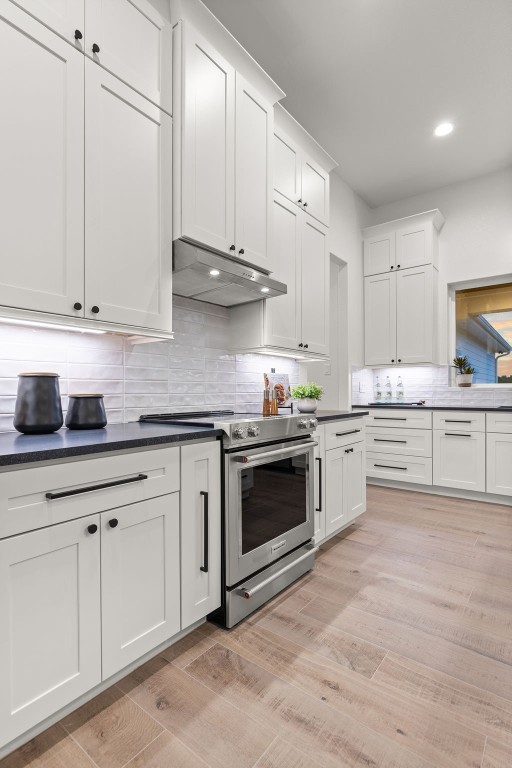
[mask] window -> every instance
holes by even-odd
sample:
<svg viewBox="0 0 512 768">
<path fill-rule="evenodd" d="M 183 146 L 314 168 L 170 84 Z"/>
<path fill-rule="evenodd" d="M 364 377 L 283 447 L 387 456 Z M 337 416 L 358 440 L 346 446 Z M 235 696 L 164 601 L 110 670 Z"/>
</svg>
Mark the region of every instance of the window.
<svg viewBox="0 0 512 768">
<path fill-rule="evenodd" d="M 473 380 L 474 384 L 512 384 L 512 283 L 508 283 L 455 291 L 456 326 L 456 356 L 467 356 L 471 364 L 476 370 Z"/>
</svg>

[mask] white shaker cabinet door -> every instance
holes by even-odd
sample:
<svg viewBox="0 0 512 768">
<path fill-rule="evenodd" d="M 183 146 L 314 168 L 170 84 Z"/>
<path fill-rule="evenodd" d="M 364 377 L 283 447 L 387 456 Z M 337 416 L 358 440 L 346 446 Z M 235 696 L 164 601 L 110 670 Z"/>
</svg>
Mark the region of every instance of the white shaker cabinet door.
<svg viewBox="0 0 512 768">
<path fill-rule="evenodd" d="M 1 262 L 0 277 L 0 305 L 60 314 L 83 316 L 83 284 L 84 86 L 84 56 L 16 6 L 5 0 L 0 5 L 0 99 L 2 114 L 0 133 L 2 156 L 0 179 L 0 208 L 1 212 L 0 243 Z M 77 302 L 80 310 L 72 308 Z"/>
<path fill-rule="evenodd" d="M 276 192 L 273 204 L 273 243 L 274 278 L 287 284 L 287 291 L 285 295 L 273 298 L 265 302 L 264 344 L 297 351 L 301 331 L 300 312 L 300 301 L 301 275 L 300 271 L 301 251 L 301 222 L 302 214 L 298 207 Z"/>
<path fill-rule="evenodd" d="M 411 223 L 405 226 L 400 227 L 396 232 L 396 268 L 399 269 L 409 268 L 432 263 L 433 257 L 433 230 L 432 223 Z"/>
<path fill-rule="evenodd" d="M 173 493 L 105 512 L 101 516 L 102 549 L 101 553 L 102 579 L 102 653 L 103 679 L 107 679 L 116 672 L 180 631 L 179 493 Z"/>
<path fill-rule="evenodd" d="M 395 267 L 395 232 L 389 232 L 365 238 L 364 243 L 364 275 L 366 276 L 386 273 Z"/>
<path fill-rule="evenodd" d="M 346 453 L 344 448 L 338 448 L 325 451 L 325 466 L 324 470 L 325 486 L 325 507 L 326 511 L 325 526 L 325 535 L 329 536 L 344 526 L 347 518 L 346 509 L 344 502 L 344 488 L 345 478 L 344 465 Z"/>
<path fill-rule="evenodd" d="M 102 68 L 86 59 L 86 164 L 85 181 L 86 228 L 85 316 L 92 319 L 169 331 L 171 327 L 172 237 L 172 120 L 169 116 Z"/>
<path fill-rule="evenodd" d="M 302 221 L 301 280 L 301 312 L 302 318 L 301 341 L 307 351 L 327 355 L 329 351 L 329 259 L 327 243 L 327 229 L 309 217 L 303 216 Z"/>
<path fill-rule="evenodd" d="M 100 573 L 100 545 L 99 516 L 95 515 L 5 539 L 0 542 L 0 715 L 0 745 L 4 745 L 45 719 L 99 683 L 101 678 Z"/>
<path fill-rule="evenodd" d="M 452 432 L 448 430 L 433 430 L 433 485 L 476 491 L 485 491 L 486 469 L 486 443 L 485 434 L 481 432 Z"/>
<path fill-rule="evenodd" d="M 396 271 L 396 354 L 398 363 L 409 364 L 433 362 L 434 358 L 434 271 L 432 265 Z"/>
<path fill-rule="evenodd" d="M 272 168 L 273 106 L 262 98 L 237 71 L 236 81 L 235 166 L 236 170 L 235 187 L 235 232 L 236 256 L 254 265 L 272 272 L 274 269 L 271 250 L 272 198 Z"/>
<path fill-rule="evenodd" d="M 172 27 L 170 22 L 162 17 L 149 0 L 86 0 L 86 36 L 84 48 L 85 53 L 167 112 L 172 113 Z"/>
<path fill-rule="evenodd" d="M 487 492 L 512 497 L 512 434 L 502 433 L 487 433 L 487 481 L 486 488 Z"/>
<path fill-rule="evenodd" d="M 181 582 L 182 596 L 181 601 L 182 629 L 186 628 L 219 607 L 221 603 L 221 507 L 220 474 L 220 444 L 216 442 L 182 446 L 181 451 Z"/>
<path fill-rule="evenodd" d="M 365 365 L 388 365 L 396 362 L 396 276 L 393 272 L 364 278 L 365 328 Z"/>
<path fill-rule="evenodd" d="M 301 195 L 298 201 L 305 211 L 322 223 L 327 226 L 329 225 L 329 174 L 310 159 L 304 157 L 302 161 L 301 170 Z"/>
<path fill-rule="evenodd" d="M 85 0 L 12 0 L 18 6 L 71 43 L 76 45 L 79 49 L 83 50 L 84 38 L 84 10 Z M 3 5 L 9 4 L 4 0 Z M 75 33 L 80 33 L 82 37 Z"/>
<path fill-rule="evenodd" d="M 361 514 L 366 511 L 366 454 L 364 441 L 352 445 L 345 449 L 344 474 L 345 472 L 344 487 L 345 494 L 344 503 L 346 511 L 346 523 L 352 521 Z"/>
<path fill-rule="evenodd" d="M 294 203 L 297 203 L 301 195 L 300 191 L 301 187 L 301 157 L 298 149 L 294 142 L 276 128 L 274 135 L 273 152 L 274 178 L 274 189 L 281 194 Z"/>
<path fill-rule="evenodd" d="M 235 247 L 234 217 L 235 205 L 235 153 L 234 149 L 235 111 L 235 70 L 219 53 L 190 26 L 183 26 L 182 49 L 183 76 L 182 89 L 181 144 L 181 218 L 181 236 L 233 255 Z"/>
</svg>

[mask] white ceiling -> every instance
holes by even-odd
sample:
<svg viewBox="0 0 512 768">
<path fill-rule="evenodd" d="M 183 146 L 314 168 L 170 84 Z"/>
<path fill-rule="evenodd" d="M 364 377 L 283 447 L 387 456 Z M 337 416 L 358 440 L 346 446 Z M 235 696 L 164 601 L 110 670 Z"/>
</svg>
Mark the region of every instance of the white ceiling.
<svg viewBox="0 0 512 768">
<path fill-rule="evenodd" d="M 512 0 L 202 0 L 287 94 L 282 104 L 339 163 L 338 173 L 371 207 L 512 166 Z M 453 120 L 457 129 L 448 137 L 436 139 L 431 134 L 438 121 Z"/>
</svg>

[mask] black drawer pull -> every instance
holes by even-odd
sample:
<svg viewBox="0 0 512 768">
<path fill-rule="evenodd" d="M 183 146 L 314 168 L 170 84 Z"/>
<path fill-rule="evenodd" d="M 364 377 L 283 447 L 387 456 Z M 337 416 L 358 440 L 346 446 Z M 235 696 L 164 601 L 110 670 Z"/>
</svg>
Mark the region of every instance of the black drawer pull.
<svg viewBox="0 0 512 768">
<path fill-rule="evenodd" d="M 407 417 L 381 417 L 373 416 L 374 420 L 394 420 L 407 421 Z"/>
<path fill-rule="evenodd" d="M 407 467 L 402 467 L 390 465 L 374 464 L 374 467 L 389 469 L 394 469 L 398 470 L 407 471 Z"/>
<path fill-rule="evenodd" d="M 445 436 L 465 437 L 471 437 L 471 434 L 463 433 L 445 433 Z"/>
<path fill-rule="evenodd" d="M 139 474 L 137 476 L 125 479 L 89 486 L 82 488 L 69 491 L 60 492 L 56 493 L 48 492 L 44 495 L 47 499 L 51 500 L 63 498 L 77 495 L 89 492 L 118 486 L 148 479 L 147 474 Z"/>
<path fill-rule="evenodd" d="M 199 567 L 203 573 L 208 573 L 209 567 L 209 519 L 208 496 L 208 492 L 202 491 L 199 493 L 203 498 L 204 530 L 203 535 L 204 546 L 203 559 L 203 565 Z"/>
<path fill-rule="evenodd" d="M 384 439 L 381 438 L 374 438 L 372 439 L 376 442 L 396 443 L 401 443 L 406 444 L 407 440 Z"/>
<path fill-rule="evenodd" d="M 464 420 L 454 419 L 452 420 L 446 419 L 443 420 L 447 423 L 458 423 L 471 424 L 472 422 L 472 420 Z"/>
<path fill-rule="evenodd" d="M 321 457 L 316 457 L 315 459 L 318 463 L 319 471 L 318 475 L 319 481 L 318 504 L 320 505 L 314 511 L 322 511 L 322 476 L 321 472 L 322 468 L 322 461 Z"/>
<path fill-rule="evenodd" d="M 335 433 L 335 436 L 338 437 L 357 433 L 361 432 L 361 429 L 354 429 L 341 433 Z"/>
</svg>

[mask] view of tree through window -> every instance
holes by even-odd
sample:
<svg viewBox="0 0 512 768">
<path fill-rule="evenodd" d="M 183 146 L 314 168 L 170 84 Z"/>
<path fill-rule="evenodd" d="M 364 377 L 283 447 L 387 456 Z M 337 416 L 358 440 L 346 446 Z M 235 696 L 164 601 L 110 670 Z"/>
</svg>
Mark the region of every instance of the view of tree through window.
<svg viewBox="0 0 512 768">
<path fill-rule="evenodd" d="M 512 283 L 498 285 L 491 285 L 479 288 L 456 291 L 456 356 L 467 356 L 471 364 L 477 370 L 472 381 L 477 384 L 494 383 L 512 384 Z"/>
</svg>

